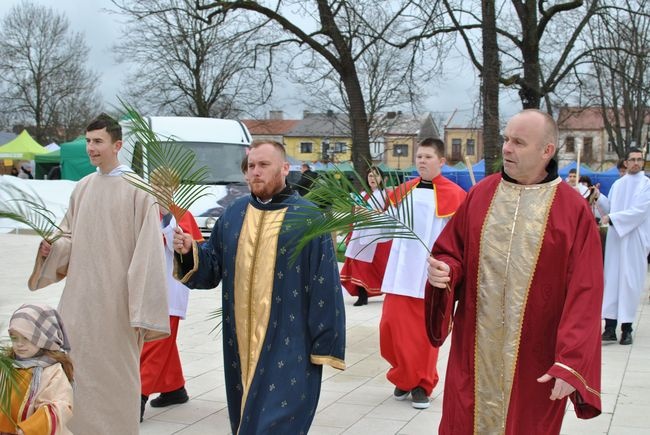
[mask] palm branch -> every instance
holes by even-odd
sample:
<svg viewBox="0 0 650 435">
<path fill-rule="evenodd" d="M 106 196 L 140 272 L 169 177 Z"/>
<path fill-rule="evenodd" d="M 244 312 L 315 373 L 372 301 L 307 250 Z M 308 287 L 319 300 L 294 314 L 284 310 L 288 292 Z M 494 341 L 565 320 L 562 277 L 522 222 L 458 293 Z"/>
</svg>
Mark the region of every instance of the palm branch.
<svg viewBox="0 0 650 435">
<path fill-rule="evenodd" d="M 208 320 L 212 321 L 213 320 L 217 320 L 217 324 L 214 327 L 210 332 L 211 333 L 218 329 L 219 329 L 222 324 L 222 308 L 218 308 L 208 314 L 207 319 Z"/>
<path fill-rule="evenodd" d="M 28 226 L 49 243 L 51 244 L 63 235 L 61 230 L 54 221 L 55 215 L 46 208 L 42 199 L 34 192 L 30 193 L 11 185 L 5 186 L 5 192 L 10 199 L 4 201 L 0 206 L 0 218 L 7 218 L 19 222 Z"/>
<path fill-rule="evenodd" d="M 13 365 L 13 359 L 9 357 L 5 349 L 0 349 L 0 413 L 14 423 L 11 414 L 11 394 L 18 384 L 18 376 L 16 370 Z"/>
<path fill-rule="evenodd" d="M 355 184 L 361 185 L 366 192 L 372 192 L 364 177 L 353 171 L 354 180 L 350 180 L 338 168 L 333 171 L 322 174 L 318 177 L 306 197 L 315 205 L 302 207 L 286 220 L 287 227 L 301 234 L 296 241 L 296 248 L 292 255 L 292 261 L 296 260 L 301 250 L 314 238 L 334 232 L 348 233 L 352 230 L 368 229 L 367 235 L 357 238 L 367 238 L 368 245 L 381 240 L 399 238 L 417 240 L 428 253 L 430 247 L 413 231 L 413 202 L 404 185 L 397 182 L 399 177 L 394 173 L 388 175 L 393 184 L 399 184 L 390 192 L 383 190 L 381 200 L 371 195 L 367 201 L 358 193 Z M 395 197 L 400 199 L 399 205 L 394 204 Z"/>
<path fill-rule="evenodd" d="M 171 137 L 161 137 L 154 132 L 147 121 L 131 106 L 120 100 L 129 122 L 128 132 L 134 137 L 134 141 L 142 146 L 144 152 L 146 176 L 144 180 L 134 173 L 127 173 L 123 176 L 130 183 L 154 196 L 157 202 L 171 212 L 178 223 L 186 212 L 194 202 L 203 197 L 209 195 L 206 180 L 209 174 L 209 168 L 205 166 L 198 166 L 195 153 Z"/>
</svg>

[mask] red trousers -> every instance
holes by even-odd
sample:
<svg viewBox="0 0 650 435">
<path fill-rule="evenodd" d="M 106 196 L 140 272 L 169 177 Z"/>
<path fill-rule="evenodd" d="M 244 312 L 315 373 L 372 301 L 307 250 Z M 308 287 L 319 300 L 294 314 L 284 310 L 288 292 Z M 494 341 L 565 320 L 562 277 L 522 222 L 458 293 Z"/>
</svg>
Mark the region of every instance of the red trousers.
<svg viewBox="0 0 650 435">
<path fill-rule="evenodd" d="M 144 343 L 140 358 L 141 390 L 142 394 L 147 396 L 153 393 L 160 392 L 162 393 L 176 390 L 184 386 L 185 382 L 183 374 L 176 341 L 180 317 L 176 316 L 170 316 L 170 326 L 171 334 L 167 338 Z"/>
<path fill-rule="evenodd" d="M 430 396 L 439 379 L 436 366 L 438 355 L 438 348 L 433 347 L 427 337 L 424 314 L 425 308 L 424 299 L 392 294 L 386 294 L 383 304 L 383 309 L 380 324 L 380 349 L 382 357 L 392 365 L 387 374 L 387 379 L 401 390 L 409 391 L 416 387 L 421 386 Z"/>
</svg>

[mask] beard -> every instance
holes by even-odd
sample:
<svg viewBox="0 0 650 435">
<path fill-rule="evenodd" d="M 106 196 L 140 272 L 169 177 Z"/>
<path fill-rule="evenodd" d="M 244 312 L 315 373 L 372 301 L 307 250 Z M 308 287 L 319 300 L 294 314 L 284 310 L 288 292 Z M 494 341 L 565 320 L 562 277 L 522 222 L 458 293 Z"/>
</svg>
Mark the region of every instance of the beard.
<svg viewBox="0 0 650 435">
<path fill-rule="evenodd" d="M 269 199 L 281 191 L 284 187 L 284 183 L 282 179 L 278 176 L 266 182 L 259 180 L 253 180 L 250 184 L 251 192 L 257 197 L 261 199 L 265 200 Z"/>
</svg>

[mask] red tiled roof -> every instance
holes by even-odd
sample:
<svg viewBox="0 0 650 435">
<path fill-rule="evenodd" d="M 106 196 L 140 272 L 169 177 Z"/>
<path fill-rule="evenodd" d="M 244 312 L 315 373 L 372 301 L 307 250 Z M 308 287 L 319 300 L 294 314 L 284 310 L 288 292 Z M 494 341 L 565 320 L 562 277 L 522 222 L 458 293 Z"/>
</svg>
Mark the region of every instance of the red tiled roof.
<svg viewBox="0 0 650 435">
<path fill-rule="evenodd" d="M 601 109 L 597 107 L 589 107 L 585 108 L 579 107 L 562 107 L 559 113 L 558 120 L 558 127 L 563 130 L 599 130 L 604 128 Z"/>
<path fill-rule="evenodd" d="M 559 128 L 563 130 L 599 130 L 604 128 L 604 122 L 601 114 L 602 112 L 600 107 L 562 107 L 557 120 Z M 608 109 L 608 113 L 609 119 L 614 123 L 614 113 L 612 109 Z M 645 123 L 650 123 L 650 113 L 646 113 Z M 621 116 L 621 125 L 625 126 L 625 119 Z"/>
<path fill-rule="evenodd" d="M 246 126 L 252 135 L 283 135 L 292 129 L 300 120 L 261 120 L 247 119 L 242 121 Z"/>
</svg>

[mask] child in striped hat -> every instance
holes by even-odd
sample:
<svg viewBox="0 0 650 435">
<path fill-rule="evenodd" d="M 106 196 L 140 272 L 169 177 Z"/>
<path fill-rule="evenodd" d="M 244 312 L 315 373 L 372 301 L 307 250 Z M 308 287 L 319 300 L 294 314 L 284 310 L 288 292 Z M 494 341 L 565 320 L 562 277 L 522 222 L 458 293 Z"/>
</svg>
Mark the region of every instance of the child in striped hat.
<svg viewBox="0 0 650 435">
<path fill-rule="evenodd" d="M 11 389 L 11 397 L 9 415 L 0 411 L 0 434 L 26 434 L 33 433 L 53 435 L 62 435 L 71 433 L 66 426 L 72 415 L 73 391 L 72 387 L 73 377 L 73 366 L 68 354 L 70 346 L 58 312 L 48 305 L 25 304 L 15 311 L 11 318 L 8 329 L 12 345 L 4 354 L 13 360 L 13 365 L 16 369 L 17 381 Z"/>
</svg>

